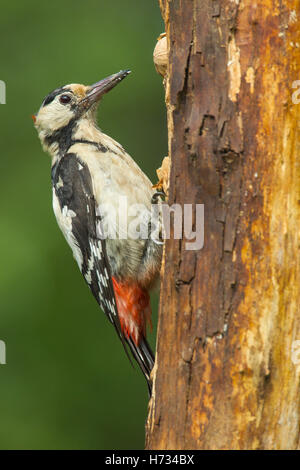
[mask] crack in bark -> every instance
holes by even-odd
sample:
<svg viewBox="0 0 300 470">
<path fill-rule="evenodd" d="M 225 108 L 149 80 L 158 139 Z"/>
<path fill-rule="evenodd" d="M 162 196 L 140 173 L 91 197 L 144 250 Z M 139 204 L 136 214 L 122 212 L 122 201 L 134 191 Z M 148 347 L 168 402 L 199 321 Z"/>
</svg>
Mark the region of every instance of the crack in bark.
<svg viewBox="0 0 300 470">
<path fill-rule="evenodd" d="M 178 106 L 179 108 L 179 103 L 184 104 L 186 99 L 186 94 L 188 86 L 189 71 L 190 61 L 192 49 L 192 41 L 189 46 L 187 58 L 186 62 L 186 66 L 184 72 L 184 80 L 182 90 L 178 91 L 177 96 L 177 100 Z"/>
</svg>

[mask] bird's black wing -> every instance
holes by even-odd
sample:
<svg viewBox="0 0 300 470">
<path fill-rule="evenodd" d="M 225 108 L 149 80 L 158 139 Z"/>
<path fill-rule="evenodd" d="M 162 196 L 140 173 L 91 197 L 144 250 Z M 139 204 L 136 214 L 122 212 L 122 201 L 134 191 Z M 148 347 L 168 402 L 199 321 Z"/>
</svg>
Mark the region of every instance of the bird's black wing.
<svg viewBox="0 0 300 470">
<path fill-rule="evenodd" d="M 74 256 L 78 263 L 82 274 L 101 308 L 114 326 L 123 345 L 127 355 L 130 358 L 125 345 L 126 340 L 121 329 L 113 287 L 109 262 L 107 257 L 105 239 L 98 238 L 96 228 L 102 227 L 100 218 L 96 213 L 96 205 L 93 193 L 91 176 L 87 166 L 75 153 L 67 153 L 52 168 L 52 181 L 60 212 L 59 216 L 61 229 L 72 249 Z"/>
</svg>

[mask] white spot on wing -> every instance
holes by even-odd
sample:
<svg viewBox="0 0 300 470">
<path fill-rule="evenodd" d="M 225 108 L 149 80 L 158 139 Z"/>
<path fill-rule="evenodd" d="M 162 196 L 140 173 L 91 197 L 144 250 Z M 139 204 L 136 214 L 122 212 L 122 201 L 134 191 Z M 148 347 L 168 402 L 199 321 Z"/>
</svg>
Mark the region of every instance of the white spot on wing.
<svg viewBox="0 0 300 470">
<path fill-rule="evenodd" d="M 76 217 L 76 213 L 73 211 L 67 208 L 69 207 L 65 206 L 64 206 L 62 210 L 62 216 L 66 218 L 71 217 L 71 218 Z"/>
<path fill-rule="evenodd" d="M 63 187 L 64 184 L 63 181 L 59 175 L 59 179 L 56 185 L 56 189 L 58 189 L 62 187 Z"/>
<path fill-rule="evenodd" d="M 92 277 L 91 275 L 92 271 L 94 268 L 94 260 L 92 256 L 91 258 L 89 258 L 87 271 L 84 276 L 89 285 L 92 281 Z"/>
<path fill-rule="evenodd" d="M 79 248 L 75 238 L 72 231 L 72 217 L 75 217 L 77 215 L 72 211 L 68 210 L 67 206 L 64 205 L 63 212 L 60 207 L 59 201 L 56 195 L 55 188 L 53 188 L 53 207 L 54 213 L 56 217 L 57 222 L 65 238 L 72 250 L 74 257 L 78 264 L 80 269 L 82 268 L 83 260 L 82 254 Z"/>
</svg>

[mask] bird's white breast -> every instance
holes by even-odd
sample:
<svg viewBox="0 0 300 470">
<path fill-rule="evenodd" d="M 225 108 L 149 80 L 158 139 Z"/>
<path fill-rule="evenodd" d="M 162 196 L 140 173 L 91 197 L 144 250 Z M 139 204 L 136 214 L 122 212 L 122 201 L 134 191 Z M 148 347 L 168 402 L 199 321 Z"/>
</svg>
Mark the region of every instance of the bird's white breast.
<svg viewBox="0 0 300 470">
<path fill-rule="evenodd" d="M 141 220 L 149 220 L 151 209 L 151 200 L 153 193 L 152 185 L 150 181 L 133 160 L 126 152 L 115 145 L 113 140 L 109 138 L 109 150 L 105 152 L 101 152 L 94 147 L 89 145 L 77 144 L 71 147 L 70 152 L 76 153 L 87 165 L 91 174 L 96 203 L 100 213 L 104 216 L 103 224 L 111 227 L 117 223 L 116 230 L 118 238 L 123 238 L 122 229 L 124 225 L 120 218 L 126 219 L 130 230 L 130 223 L 137 217 Z M 106 144 L 103 138 L 101 143 Z"/>
</svg>

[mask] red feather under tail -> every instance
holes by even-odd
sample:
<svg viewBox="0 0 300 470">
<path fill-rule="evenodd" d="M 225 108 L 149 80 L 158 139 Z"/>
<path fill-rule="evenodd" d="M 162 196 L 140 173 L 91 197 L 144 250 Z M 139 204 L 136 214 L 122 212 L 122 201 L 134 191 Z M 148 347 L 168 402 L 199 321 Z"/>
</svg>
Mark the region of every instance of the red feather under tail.
<svg viewBox="0 0 300 470">
<path fill-rule="evenodd" d="M 139 345 L 140 340 L 146 336 L 146 327 L 148 323 L 152 329 L 151 318 L 151 311 L 150 298 L 148 292 L 137 284 L 132 284 L 116 281 L 116 279 L 112 278 L 121 327 L 125 337 L 132 338 L 135 344 Z"/>
</svg>

